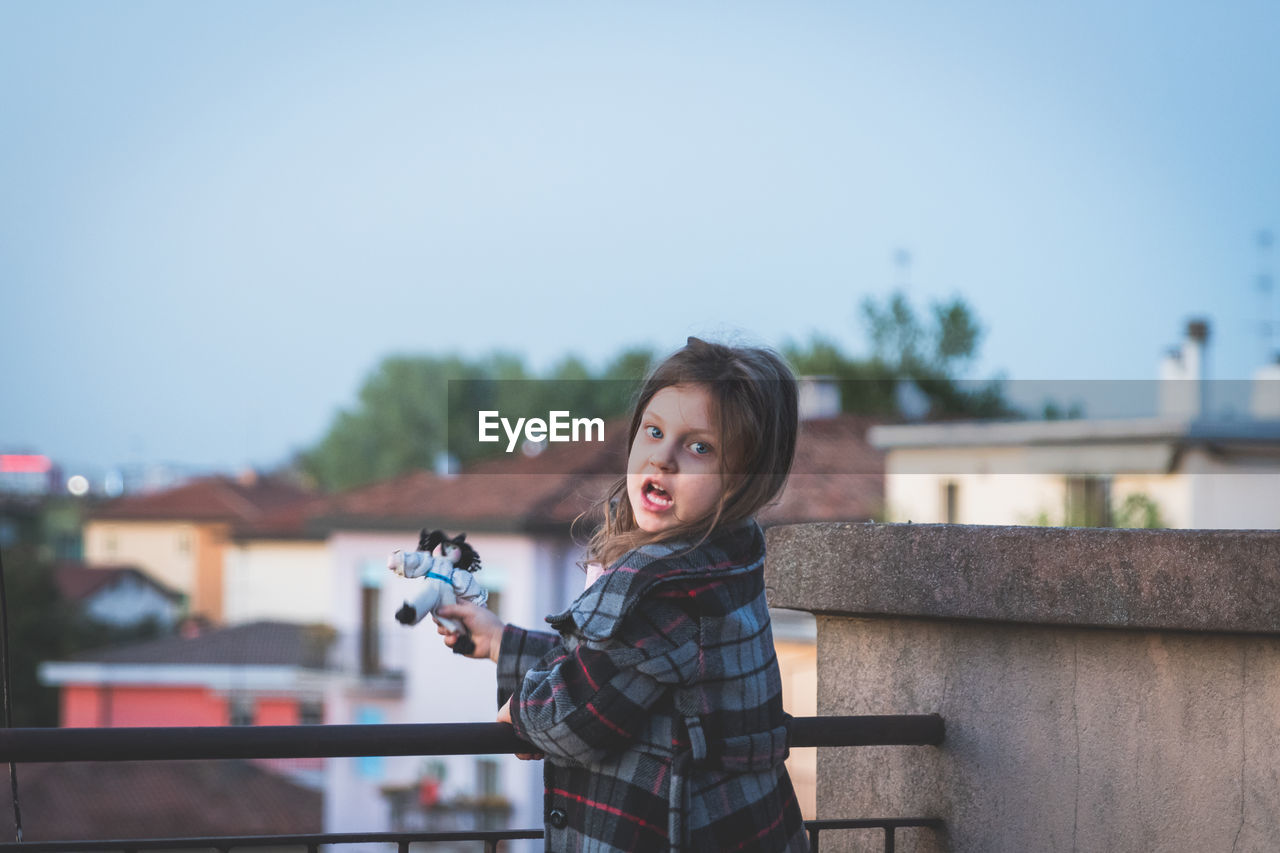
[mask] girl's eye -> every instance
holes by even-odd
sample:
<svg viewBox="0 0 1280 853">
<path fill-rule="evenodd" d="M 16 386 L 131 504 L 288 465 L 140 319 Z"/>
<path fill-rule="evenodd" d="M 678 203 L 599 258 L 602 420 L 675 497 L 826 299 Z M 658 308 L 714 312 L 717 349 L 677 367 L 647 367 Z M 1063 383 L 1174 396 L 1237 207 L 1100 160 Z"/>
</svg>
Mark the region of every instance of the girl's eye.
<svg viewBox="0 0 1280 853">
<path fill-rule="evenodd" d="M 690 444 L 690 448 L 696 455 L 705 455 L 712 452 L 712 448 L 707 442 L 697 441 Z"/>
<path fill-rule="evenodd" d="M 645 430 L 649 437 L 655 439 L 661 439 L 663 436 L 661 429 L 653 425 L 645 426 Z"/>
</svg>

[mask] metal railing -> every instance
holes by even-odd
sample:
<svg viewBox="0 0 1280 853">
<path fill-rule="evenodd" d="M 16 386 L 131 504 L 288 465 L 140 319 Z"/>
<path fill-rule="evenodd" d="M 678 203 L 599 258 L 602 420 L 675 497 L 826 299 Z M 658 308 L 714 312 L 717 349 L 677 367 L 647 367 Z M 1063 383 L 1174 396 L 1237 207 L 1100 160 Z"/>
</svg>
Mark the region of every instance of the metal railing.
<svg viewBox="0 0 1280 853">
<path fill-rule="evenodd" d="M 310 726 L 0 729 L 0 763 L 106 761 L 364 757 L 368 756 L 500 754 L 531 751 L 529 745 L 520 740 L 509 725 L 497 723 L 455 723 L 445 724 L 325 725 Z M 196 849 L 225 851 L 245 847 L 292 846 L 317 851 L 321 845 L 364 843 L 393 843 L 403 853 L 414 843 L 478 841 L 491 853 L 501 841 L 542 837 L 542 829 L 494 831 L 337 834 L 16 842 L 0 843 L 0 853 L 40 853 L 113 850 L 126 851 Z M 945 724 L 939 715 L 891 715 L 883 716 L 805 717 L 791 719 L 791 747 L 818 747 L 940 745 L 945 737 Z M 805 822 L 812 850 L 817 851 L 822 830 L 877 829 L 884 833 L 886 853 L 895 851 L 895 830 L 908 827 L 942 828 L 942 821 L 931 818 L 888 818 L 884 819 L 822 820 Z"/>
</svg>

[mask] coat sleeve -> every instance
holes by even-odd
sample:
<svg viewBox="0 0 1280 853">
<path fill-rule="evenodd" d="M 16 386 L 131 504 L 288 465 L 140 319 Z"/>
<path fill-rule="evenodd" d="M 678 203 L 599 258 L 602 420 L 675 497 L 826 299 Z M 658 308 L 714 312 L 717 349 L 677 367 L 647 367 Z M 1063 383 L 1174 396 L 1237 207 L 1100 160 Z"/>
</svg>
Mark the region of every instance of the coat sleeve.
<svg viewBox="0 0 1280 853">
<path fill-rule="evenodd" d="M 696 674 L 700 657 L 699 624 L 690 598 L 680 590 L 649 595 L 622 617 L 618 629 L 608 639 L 597 641 L 576 637 L 557 641 L 526 670 L 511 701 L 511 719 L 517 735 L 550 756 L 586 763 L 624 749 L 643 726 L 654 705 L 675 685 L 689 682 Z"/>
<path fill-rule="evenodd" d="M 503 705 L 516 691 L 525 673 L 558 644 L 559 637 L 550 633 L 529 631 L 509 624 L 504 627 L 497 664 L 498 706 Z"/>
</svg>

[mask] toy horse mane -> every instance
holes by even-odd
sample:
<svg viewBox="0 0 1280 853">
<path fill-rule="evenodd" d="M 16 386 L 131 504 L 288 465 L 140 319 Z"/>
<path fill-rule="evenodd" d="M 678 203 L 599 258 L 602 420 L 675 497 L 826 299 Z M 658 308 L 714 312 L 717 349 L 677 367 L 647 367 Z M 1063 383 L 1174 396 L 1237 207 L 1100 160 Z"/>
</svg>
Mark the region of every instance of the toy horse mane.
<svg viewBox="0 0 1280 853">
<path fill-rule="evenodd" d="M 455 567 L 473 573 L 479 571 L 482 567 L 479 555 L 471 545 L 465 542 L 465 532 L 455 537 L 450 538 L 440 529 L 430 531 L 423 529 L 420 535 L 418 550 L 428 552 L 447 543 L 457 546 L 460 550 L 460 558 Z"/>
</svg>

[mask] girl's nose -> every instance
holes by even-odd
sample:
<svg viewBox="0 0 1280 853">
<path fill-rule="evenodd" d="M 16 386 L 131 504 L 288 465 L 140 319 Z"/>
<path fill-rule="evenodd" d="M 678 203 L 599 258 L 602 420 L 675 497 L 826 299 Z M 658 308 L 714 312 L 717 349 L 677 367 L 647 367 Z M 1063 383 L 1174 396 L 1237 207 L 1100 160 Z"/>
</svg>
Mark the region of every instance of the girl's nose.
<svg viewBox="0 0 1280 853">
<path fill-rule="evenodd" d="M 668 446 L 663 445 L 655 447 L 650 456 L 650 463 L 659 470 L 668 471 L 674 467 L 674 457 Z"/>
</svg>

